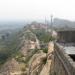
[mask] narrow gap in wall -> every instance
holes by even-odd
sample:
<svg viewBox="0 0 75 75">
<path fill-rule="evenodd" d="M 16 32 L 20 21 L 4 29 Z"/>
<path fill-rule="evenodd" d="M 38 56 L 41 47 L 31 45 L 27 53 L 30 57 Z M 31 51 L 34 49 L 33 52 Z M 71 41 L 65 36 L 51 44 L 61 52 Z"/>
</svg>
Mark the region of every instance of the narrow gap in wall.
<svg viewBox="0 0 75 75">
<path fill-rule="evenodd" d="M 75 60 L 75 55 L 73 54 L 68 55 L 73 59 L 74 62 Z"/>
</svg>

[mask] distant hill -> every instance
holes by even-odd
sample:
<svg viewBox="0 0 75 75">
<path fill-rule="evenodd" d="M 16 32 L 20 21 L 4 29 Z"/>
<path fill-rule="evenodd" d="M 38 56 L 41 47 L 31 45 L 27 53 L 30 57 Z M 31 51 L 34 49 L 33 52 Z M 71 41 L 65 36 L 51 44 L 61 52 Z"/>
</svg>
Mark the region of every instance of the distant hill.
<svg viewBox="0 0 75 75">
<path fill-rule="evenodd" d="M 54 27 L 59 28 L 66 28 L 64 27 L 69 28 L 75 28 L 75 21 L 64 20 L 64 19 L 55 18 L 53 24 Z"/>
</svg>

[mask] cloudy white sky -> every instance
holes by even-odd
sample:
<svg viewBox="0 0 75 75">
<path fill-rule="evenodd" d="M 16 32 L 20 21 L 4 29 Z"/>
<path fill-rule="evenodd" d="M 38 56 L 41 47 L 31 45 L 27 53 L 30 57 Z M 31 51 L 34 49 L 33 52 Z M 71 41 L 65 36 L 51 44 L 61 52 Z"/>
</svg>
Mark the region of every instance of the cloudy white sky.
<svg viewBox="0 0 75 75">
<path fill-rule="evenodd" d="M 72 20 L 74 20 L 75 22 L 75 0 L 0 0 L 0 20 L 8 20 L 17 19 L 15 20 L 20 19 L 30 19 L 28 20 L 32 19 L 30 20 L 34 19 L 32 20 L 40 19 L 44 19 L 46 17 L 48 19 L 50 19 L 50 15 L 53 14 L 55 18 L 56 17 L 61 18 Z"/>
</svg>

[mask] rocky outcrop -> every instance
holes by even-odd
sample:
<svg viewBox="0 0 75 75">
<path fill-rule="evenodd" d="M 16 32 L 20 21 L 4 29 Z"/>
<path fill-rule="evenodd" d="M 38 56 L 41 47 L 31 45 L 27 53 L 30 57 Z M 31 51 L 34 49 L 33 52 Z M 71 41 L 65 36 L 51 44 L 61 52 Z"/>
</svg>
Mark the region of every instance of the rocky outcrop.
<svg viewBox="0 0 75 75">
<path fill-rule="evenodd" d="M 35 54 L 33 56 L 29 62 L 29 68 L 28 75 L 35 75 L 39 74 L 41 70 L 44 65 L 45 60 L 44 62 L 45 58 L 46 60 L 46 53 L 44 53 L 41 51 L 40 51 Z"/>
<path fill-rule="evenodd" d="M 52 42 L 50 42 L 48 46 L 48 48 L 47 59 L 46 63 L 43 68 L 41 72 L 40 71 L 40 75 L 50 75 L 51 66 L 53 61 L 53 55 L 52 54 L 54 50 L 54 43 Z"/>
<path fill-rule="evenodd" d="M 22 37 L 23 43 L 24 41 L 22 48 L 20 50 L 23 55 L 26 56 L 31 52 L 33 52 L 30 50 L 36 49 L 40 49 L 40 43 L 35 34 L 30 31 L 31 30 L 27 30 L 23 32 L 24 36 Z"/>
<path fill-rule="evenodd" d="M 20 67 L 18 62 L 13 58 L 12 59 L 6 62 L 3 66 L 0 71 L 0 75 L 10 75 L 15 72 L 20 72 Z"/>
<path fill-rule="evenodd" d="M 29 63 L 29 66 L 28 75 L 50 75 L 50 70 L 53 68 L 51 66 L 53 62 L 53 55 L 54 47 L 54 43 L 52 42 L 51 41 L 48 45 L 48 53 L 43 53 L 41 50 L 35 54 L 34 54 Z"/>
</svg>

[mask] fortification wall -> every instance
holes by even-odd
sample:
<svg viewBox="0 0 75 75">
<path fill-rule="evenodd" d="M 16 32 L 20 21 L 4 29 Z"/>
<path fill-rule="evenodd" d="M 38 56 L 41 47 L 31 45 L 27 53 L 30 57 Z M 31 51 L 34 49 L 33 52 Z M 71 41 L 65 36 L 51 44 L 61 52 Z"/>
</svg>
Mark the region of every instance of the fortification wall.
<svg viewBox="0 0 75 75">
<path fill-rule="evenodd" d="M 73 60 L 69 57 L 71 56 L 69 56 L 64 52 L 63 47 L 62 48 L 59 44 L 55 43 L 54 46 L 54 71 L 55 75 L 75 75 L 75 62 L 73 62 Z"/>
<path fill-rule="evenodd" d="M 70 30 L 66 31 L 58 31 L 58 41 L 61 42 L 66 42 L 69 43 L 67 42 L 71 43 L 71 42 L 75 43 L 75 31 L 71 31 Z M 68 38 L 68 36 L 69 36 L 69 37 Z"/>
</svg>

